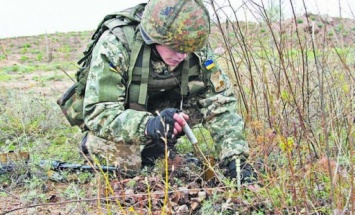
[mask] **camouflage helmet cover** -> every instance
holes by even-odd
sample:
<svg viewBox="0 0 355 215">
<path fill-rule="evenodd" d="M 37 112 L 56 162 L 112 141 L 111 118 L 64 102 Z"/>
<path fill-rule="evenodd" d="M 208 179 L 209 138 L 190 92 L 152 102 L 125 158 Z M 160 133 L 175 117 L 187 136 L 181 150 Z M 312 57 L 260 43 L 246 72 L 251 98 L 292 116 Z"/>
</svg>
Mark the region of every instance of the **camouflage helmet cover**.
<svg viewBox="0 0 355 215">
<path fill-rule="evenodd" d="M 206 8 L 200 0 L 150 0 L 146 6 L 141 21 L 141 26 L 143 38 L 148 37 L 154 42 L 162 45 L 166 45 L 173 50 L 179 52 L 189 53 L 197 51 L 203 47 L 207 41 L 210 30 L 210 21 L 208 12 Z"/>
</svg>

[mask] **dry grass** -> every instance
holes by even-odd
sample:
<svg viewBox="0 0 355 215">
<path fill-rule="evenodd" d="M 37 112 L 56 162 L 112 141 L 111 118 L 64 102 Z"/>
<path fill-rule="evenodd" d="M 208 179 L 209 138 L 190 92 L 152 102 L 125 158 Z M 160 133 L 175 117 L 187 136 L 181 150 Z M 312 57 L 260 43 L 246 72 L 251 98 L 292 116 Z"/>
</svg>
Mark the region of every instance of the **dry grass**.
<svg viewBox="0 0 355 215">
<path fill-rule="evenodd" d="M 223 44 L 226 52 L 218 57 L 219 62 L 231 75 L 238 100 L 238 110 L 246 121 L 246 133 L 251 149 L 250 161 L 259 173 L 261 187 L 257 193 L 245 189 L 238 191 L 228 185 L 234 185 L 227 180 L 215 187 L 202 184 L 192 184 L 179 178 L 170 176 L 169 185 L 163 176 L 166 172 L 162 164 L 164 174 L 155 174 L 134 179 L 136 183 L 115 178 L 106 179 L 102 174 L 83 173 L 79 174 L 65 173 L 67 183 L 56 183 L 48 180 L 46 173 L 37 166 L 40 159 L 54 159 L 75 162 L 84 162 L 77 152 L 80 135 L 77 129 L 68 128 L 55 101 L 72 82 L 67 76 L 53 77 L 53 72 L 63 74 L 59 68 L 73 72 L 75 63 L 81 56 L 80 47 L 85 47 L 85 33 L 59 34 L 35 37 L 5 39 L 1 41 L 0 64 L 1 83 L 0 104 L 0 148 L 2 152 L 13 150 L 25 150 L 31 152 L 30 169 L 20 168 L 11 174 L 0 175 L 2 212 L 19 208 L 18 213 L 46 214 L 60 212 L 64 205 L 68 214 L 113 214 L 115 210 L 124 213 L 160 213 L 164 203 L 166 213 L 178 210 L 195 214 L 199 211 L 206 214 L 216 213 L 229 214 L 238 211 L 243 214 L 354 214 L 354 139 L 355 77 L 354 20 L 333 19 L 327 22 L 315 15 L 298 17 L 285 21 L 270 22 L 266 8 L 259 8 L 262 20 L 260 24 L 239 22 L 216 23 L 211 45 L 214 49 L 218 43 Z M 196 193 L 195 188 L 207 195 L 197 206 L 191 199 L 203 194 Z M 197 171 L 191 173 L 197 178 L 201 177 L 201 172 Z M 186 200 L 184 191 L 189 193 Z M 113 198 L 115 194 L 121 197 Z"/>
</svg>

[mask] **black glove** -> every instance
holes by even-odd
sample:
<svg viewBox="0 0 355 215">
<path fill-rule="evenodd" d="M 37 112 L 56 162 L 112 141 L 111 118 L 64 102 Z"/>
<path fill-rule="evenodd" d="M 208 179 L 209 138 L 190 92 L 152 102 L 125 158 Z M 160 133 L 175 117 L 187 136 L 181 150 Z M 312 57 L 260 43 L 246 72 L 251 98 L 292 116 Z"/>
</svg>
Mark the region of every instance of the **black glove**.
<svg viewBox="0 0 355 215">
<path fill-rule="evenodd" d="M 178 110 L 173 108 L 167 108 L 160 112 L 160 114 L 148 120 L 146 127 L 146 133 L 151 139 L 160 141 L 161 137 L 171 139 L 173 135 L 174 129 L 174 125 L 175 121 L 173 117 L 174 117 L 174 114 L 178 112 Z"/>
<path fill-rule="evenodd" d="M 244 160 L 241 159 L 240 162 L 240 167 L 241 173 L 240 171 L 241 180 L 241 184 L 251 184 L 256 183 L 257 179 L 257 175 L 252 166 Z M 230 179 L 237 179 L 236 160 L 235 158 L 230 158 L 229 161 L 228 165 L 229 175 Z"/>
</svg>

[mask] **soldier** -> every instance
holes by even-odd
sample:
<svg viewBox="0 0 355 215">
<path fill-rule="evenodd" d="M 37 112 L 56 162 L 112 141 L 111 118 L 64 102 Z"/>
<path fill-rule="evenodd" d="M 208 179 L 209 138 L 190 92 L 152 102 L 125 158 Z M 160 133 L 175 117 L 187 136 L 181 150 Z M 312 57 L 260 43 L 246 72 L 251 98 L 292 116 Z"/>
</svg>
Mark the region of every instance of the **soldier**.
<svg viewBox="0 0 355 215">
<path fill-rule="evenodd" d="M 105 159 L 107 163 L 116 165 L 123 169 L 133 170 L 139 169 L 143 166 L 152 166 L 157 158 L 164 156 L 164 138 L 172 149 L 179 137 L 184 134 L 182 128 L 188 120 L 189 125 L 200 123 L 211 132 L 219 158 L 229 164 L 229 177 L 236 178 L 236 159 L 242 159 L 242 166 L 247 157 L 249 149 L 243 133 L 244 122 L 236 109 L 236 99 L 228 76 L 222 71 L 214 60 L 207 42 L 210 31 L 210 19 L 208 11 L 200 0 L 150 0 L 147 4 L 135 9 L 135 17 L 140 20 L 133 34 L 129 35 L 123 29 L 121 40 L 110 29 L 103 32 L 92 52 L 92 57 L 86 85 L 83 107 L 84 111 L 83 115 L 87 133 L 83 142 L 83 150 Z M 250 176 L 255 175 L 250 167 L 242 170 L 243 182 L 250 182 Z"/>
</svg>

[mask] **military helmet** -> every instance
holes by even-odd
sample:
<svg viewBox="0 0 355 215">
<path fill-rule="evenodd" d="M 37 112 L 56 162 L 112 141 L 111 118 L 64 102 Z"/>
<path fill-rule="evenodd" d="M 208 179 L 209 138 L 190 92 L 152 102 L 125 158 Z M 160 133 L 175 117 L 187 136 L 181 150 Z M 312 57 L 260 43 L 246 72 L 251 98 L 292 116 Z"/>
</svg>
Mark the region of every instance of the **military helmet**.
<svg viewBox="0 0 355 215">
<path fill-rule="evenodd" d="M 201 0 L 150 0 L 147 4 L 143 13 L 140 27 L 142 36 L 147 44 L 157 43 L 158 44 L 167 46 L 173 50 L 178 52 L 189 53 L 200 50 L 205 44 L 208 38 L 210 31 L 210 20 L 208 11 Z"/>
</svg>

